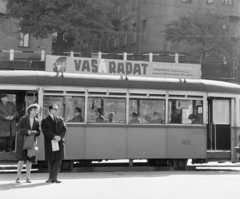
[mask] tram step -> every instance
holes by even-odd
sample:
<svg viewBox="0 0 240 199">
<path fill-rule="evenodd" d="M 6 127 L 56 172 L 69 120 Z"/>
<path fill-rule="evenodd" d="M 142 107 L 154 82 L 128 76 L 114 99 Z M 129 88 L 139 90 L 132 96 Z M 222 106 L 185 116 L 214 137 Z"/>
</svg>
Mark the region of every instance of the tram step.
<svg viewBox="0 0 240 199">
<path fill-rule="evenodd" d="M 231 151 L 207 151 L 207 159 L 210 160 L 231 160 Z"/>
<path fill-rule="evenodd" d="M 15 156 L 15 152 L 0 152 L 0 159 L 1 163 L 6 160 L 6 161 L 11 160 L 17 160 Z"/>
</svg>

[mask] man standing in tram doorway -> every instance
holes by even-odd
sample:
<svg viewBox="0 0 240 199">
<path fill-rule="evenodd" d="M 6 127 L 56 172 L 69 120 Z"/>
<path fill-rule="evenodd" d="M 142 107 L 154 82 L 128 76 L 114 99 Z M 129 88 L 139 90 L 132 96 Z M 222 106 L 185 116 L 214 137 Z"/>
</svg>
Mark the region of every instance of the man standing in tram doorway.
<svg viewBox="0 0 240 199">
<path fill-rule="evenodd" d="M 16 109 L 16 106 L 11 102 L 9 102 L 9 99 L 7 94 L 5 93 L 0 93 L 0 151 L 3 152 L 12 152 L 14 149 L 14 141 L 16 133 L 16 119 L 18 115 L 18 113 Z"/>
<path fill-rule="evenodd" d="M 49 109 L 49 114 L 46 118 L 42 120 L 41 126 L 44 137 L 45 153 L 45 160 L 48 161 L 48 165 L 49 177 L 46 183 L 62 183 L 57 178 L 61 165 L 62 160 L 66 158 L 65 151 L 65 139 L 64 139 L 67 129 L 66 125 L 62 117 L 57 116 L 58 112 L 58 106 L 55 104 L 49 106 L 48 111 Z"/>
</svg>

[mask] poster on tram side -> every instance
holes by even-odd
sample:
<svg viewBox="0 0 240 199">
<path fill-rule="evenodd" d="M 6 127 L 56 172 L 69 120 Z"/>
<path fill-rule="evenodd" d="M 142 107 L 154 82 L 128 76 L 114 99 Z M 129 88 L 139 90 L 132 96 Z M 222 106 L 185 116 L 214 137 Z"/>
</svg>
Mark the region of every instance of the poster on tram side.
<svg viewBox="0 0 240 199">
<path fill-rule="evenodd" d="M 106 59 L 90 58 L 76 57 L 58 56 L 46 55 L 46 71 L 51 72 L 71 73 L 88 74 L 109 75 L 124 76 L 149 77 L 162 78 L 168 78 L 191 79 L 201 79 L 201 65 L 199 64 L 174 63 L 156 62 L 141 61 L 117 60 Z"/>
</svg>

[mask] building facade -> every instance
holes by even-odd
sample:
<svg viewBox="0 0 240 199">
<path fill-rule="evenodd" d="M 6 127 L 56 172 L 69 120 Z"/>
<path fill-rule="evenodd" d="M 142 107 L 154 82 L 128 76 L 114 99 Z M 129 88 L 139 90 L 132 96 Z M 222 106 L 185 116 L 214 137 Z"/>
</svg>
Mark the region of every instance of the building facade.
<svg viewBox="0 0 240 199">
<path fill-rule="evenodd" d="M 219 13 L 230 17 L 230 21 L 233 25 L 233 32 L 235 35 L 239 35 L 240 13 L 240 0 L 121 0 L 117 6 L 115 12 L 114 21 L 115 29 L 118 33 L 113 38 L 103 37 L 99 37 L 99 39 L 94 42 L 94 51 L 98 51 L 112 53 L 120 53 L 124 52 L 136 54 L 145 54 L 150 52 L 157 53 L 172 53 L 177 52 L 185 54 L 186 52 L 184 48 L 171 44 L 165 40 L 163 32 L 165 24 L 188 12 L 192 12 L 200 10 L 204 11 L 208 10 L 213 13 Z M 238 74 L 238 66 L 239 42 L 233 41 L 233 58 L 228 63 L 224 63 L 224 61 L 213 61 L 215 70 L 217 66 L 219 72 L 217 78 L 222 79 L 228 79 L 231 81 L 236 81 L 240 82 L 240 77 Z M 202 67 L 203 77 L 208 78 L 215 78 L 214 76 L 217 72 L 212 72 L 211 66 L 207 65 Z M 174 60 L 173 56 L 170 61 Z"/>
<path fill-rule="evenodd" d="M 11 49 L 15 50 L 14 56 L 14 60 L 40 60 L 41 58 L 41 50 L 45 50 L 46 54 L 51 54 L 52 52 L 52 37 L 50 34 L 49 38 L 43 39 L 37 39 L 28 34 L 24 34 L 19 31 L 19 21 L 16 19 L 8 18 L 7 19 L 5 15 L 6 11 L 5 3 L 2 1 L 0 1 L 0 47 L 1 45 L 0 52 L 0 60 L 2 61 L 9 60 L 9 52 L 5 52 Z"/>
</svg>

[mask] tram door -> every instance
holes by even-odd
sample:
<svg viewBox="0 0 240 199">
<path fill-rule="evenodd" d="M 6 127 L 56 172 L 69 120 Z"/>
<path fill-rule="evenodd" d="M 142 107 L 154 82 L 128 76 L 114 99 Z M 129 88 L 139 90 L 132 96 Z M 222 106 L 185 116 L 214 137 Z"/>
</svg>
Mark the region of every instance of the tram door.
<svg viewBox="0 0 240 199">
<path fill-rule="evenodd" d="M 208 101 L 208 130 L 208 150 L 216 150 L 214 151 L 221 150 L 230 150 L 231 148 L 230 123 L 231 125 L 230 118 L 231 103 L 230 99 L 223 99 L 219 98 L 215 99 L 213 98 L 209 98 Z"/>
<path fill-rule="evenodd" d="M 14 91 L 16 92 L 12 91 L 15 93 L 16 93 L 16 103 L 17 109 L 19 113 L 19 118 L 20 118 L 25 115 L 26 115 L 26 109 L 29 105 L 33 103 L 37 103 L 38 99 L 38 95 L 37 91 Z"/>
</svg>

